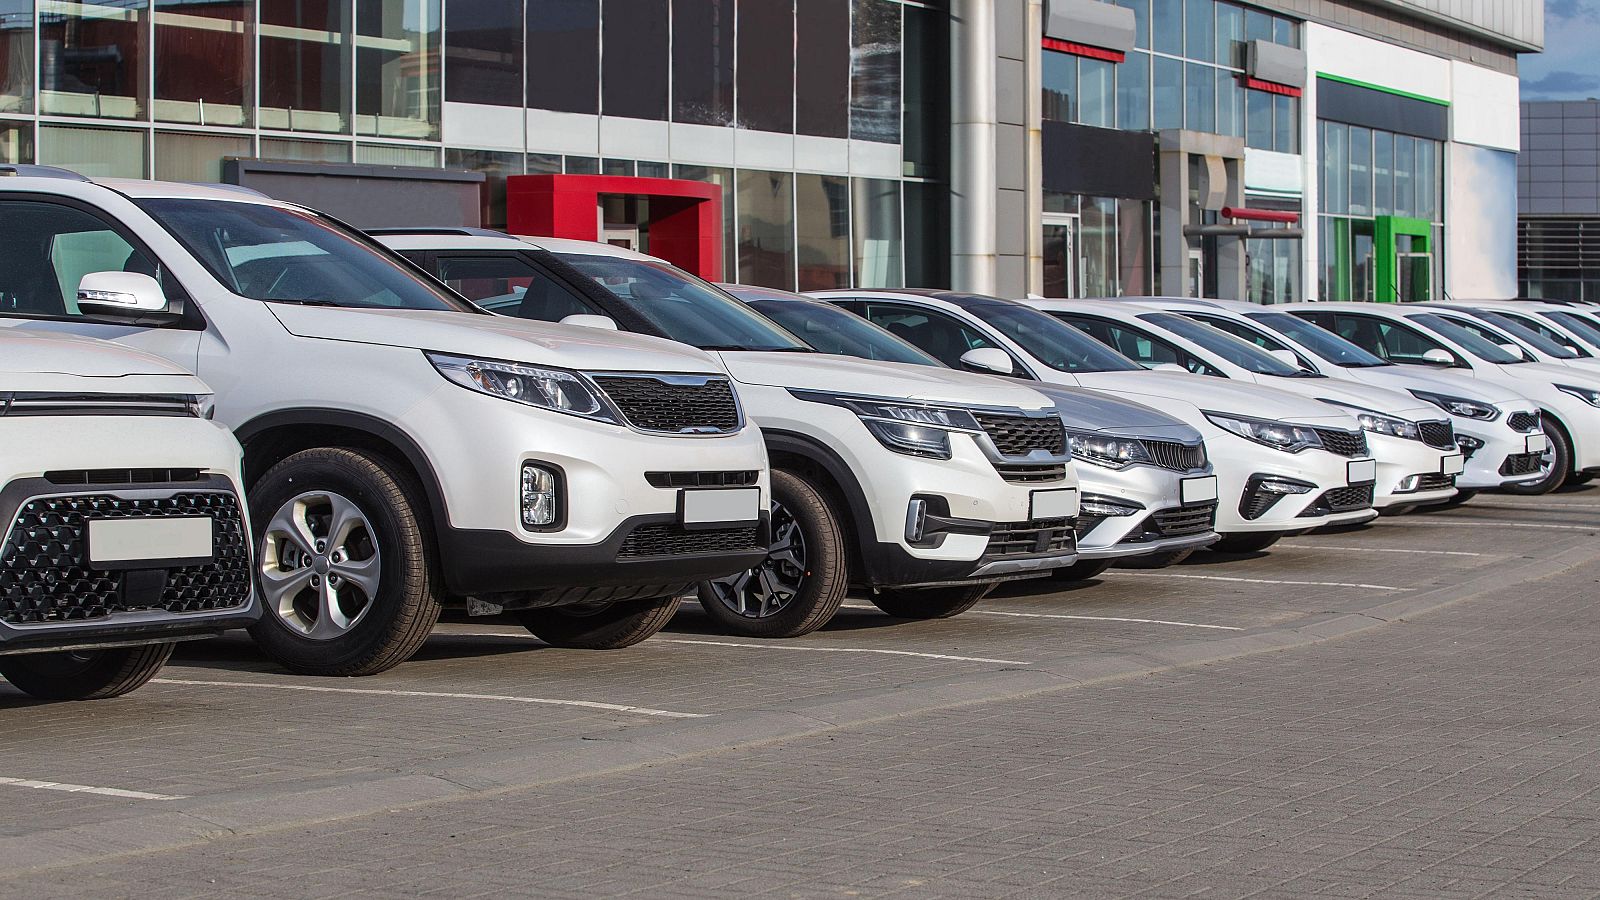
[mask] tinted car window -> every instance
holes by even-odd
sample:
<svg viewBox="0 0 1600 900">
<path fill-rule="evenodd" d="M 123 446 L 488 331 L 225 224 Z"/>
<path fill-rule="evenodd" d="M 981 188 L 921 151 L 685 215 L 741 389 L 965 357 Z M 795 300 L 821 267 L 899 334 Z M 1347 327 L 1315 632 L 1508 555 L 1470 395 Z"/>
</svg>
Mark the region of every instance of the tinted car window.
<svg viewBox="0 0 1600 900">
<path fill-rule="evenodd" d="M 1307 322 L 1290 314 L 1278 312 L 1246 313 L 1247 317 L 1290 338 L 1328 362 L 1347 368 L 1380 366 L 1387 365 L 1384 360 L 1326 329 Z"/>
<path fill-rule="evenodd" d="M 107 222 L 86 211 L 52 203 L 25 201 L 0 202 L 0 313 L 45 317 L 71 317 L 81 314 L 76 302 L 78 284 L 83 275 L 95 272 L 136 272 L 160 279 L 169 297 L 176 296 L 176 287 L 156 261 L 130 243 Z"/>
<path fill-rule="evenodd" d="M 1245 341 L 1205 324 L 1174 313 L 1140 314 L 1140 319 L 1183 337 L 1218 357 L 1251 373 L 1287 377 L 1294 377 L 1306 374 L 1303 370 L 1273 356 L 1252 343 Z"/>
<path fill-rule="evenodd" d="M 1479 332 L 1487 329 L 1468 329 L 1454 319 L 1430 313 L 1408 317 L 1413 320 L 1460 345 L 1468 352 L 1488 362 L 1499 364 L 1508 364 L 1526 362 L 1522 357 L 1502 348 L 1495 340 L 1482 337 Z"/>
<path fill-rule="evenodd" d="M 445 257 L 437 260 L 438 277 L 453 289 L 481 307 L 500 314 L 557 323 L 568 315 L 599 314 L 598 310 L 578 297 L 520 255 L 500 255 Z"/>
<path fill-rule="evenodd" d="M 961 356 L 972 349 L 988 348 L 1003 349 L 979 331 L 946 314 L 907 304 L 868 301 L 862 304 L 863 315 L 871 322 L 896 337 L 915 346 L 947 366 L 959 368 Z"/>
<path fill-rule="evenodd" d="M 856 315 L 826 303 L 794 300 L 752 300 L 747 302 L 751 307 L 802 339 L 820 352 L 867 359 L 919 365 L 940 366 L 941 362 L 908 342 Z"/>
<path fill-rule="evenodd" d="M 1016 343 L 1046 366 L 1063 372 L 1095 372 L 1136 370 L 1136 363 L 1091 340 L 1086 340 L 1077 330 L 1066 325 L 1053 315 L 1021 304 L 997 301 L 971 303 L 966 309 Z"/>
<path fill-rule="evenodd" d="M 1145 368 L 1153 368 L 1158 365 L 1177 365 L 1193 373 L 1224 377 L 1222 373 L 1170 342 L 1142 329 L 1111 320 L 1065 313 L 1055 313 L 1056 317 Z"/>
</svg>

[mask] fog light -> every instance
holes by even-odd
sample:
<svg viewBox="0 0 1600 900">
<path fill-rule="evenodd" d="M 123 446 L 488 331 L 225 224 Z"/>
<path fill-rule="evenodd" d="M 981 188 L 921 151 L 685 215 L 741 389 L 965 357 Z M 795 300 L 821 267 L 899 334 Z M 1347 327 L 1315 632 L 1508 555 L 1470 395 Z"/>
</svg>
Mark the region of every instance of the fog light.
<svg viewBox="0 0 1600 900">
<path fill-rule="evenodd" d="M 1392 493 L 1409 493 L 1418 490 L 1421 475 L 1414 474 L 1407 476 L 1400 481 Z"/>
<path fill-rule="evenodd" d="M 521 504 L 523 525 L 529 527 L 544 527 L 552 525 L 557 520 L 557 476 L 553 471 L 531 463 L 524 463 L 521 470 Z"/>
<path fill-rule="evenodd" d="M 1080 511 L 1082 515 L 1103 518 L 1130 516 L 1142 511 L 1141 506 L 1118 502 L 1110 498 L 1097 495 L 1086 495 L 1081 498 Z"/>
<path fill-rule="evenodd" d="M 927 500 L 913 498 L 908 505 L 905 533 L 907 542 L 914 545 L 923 541 L 925 532 L 927 515 Z"/>
<path fill-rule="evenodd" d="M 1456 437 L 1457 446 L 1463 453 L 1464 460 L 1470 460 L 1475 452 L 1481 449 L 1486 445 L 1485 441 L 1470 436 L 1458 434 Z"/>
<path fill-rule="evenodd" d="M 1257 488 L 1263 492 L 1282 495 L 1307 493 L 1314 488 L 1310 485 L 1286 480 L 1267 479 L 1259 482 Z"/>
</svg>

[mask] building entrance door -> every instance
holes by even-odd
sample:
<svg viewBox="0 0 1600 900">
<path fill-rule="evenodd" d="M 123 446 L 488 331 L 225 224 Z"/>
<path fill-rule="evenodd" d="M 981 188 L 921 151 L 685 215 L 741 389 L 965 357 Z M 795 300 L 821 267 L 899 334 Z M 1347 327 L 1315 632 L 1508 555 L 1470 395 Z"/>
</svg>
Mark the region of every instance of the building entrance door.
<svg viewBox="0 0 1600 900">
<path fill-rule="evenodd" d="M 1046 213 L 1043 217 L 1043 295 L 1050 298 L 1077 298 L 1081 296 L 1081 256 L 1079 248 L 1080 217 L 1072 214 Z"/>
<path fill-rule="evenodd" d="M 641 252 L 647 252 L 642 243 L 640 226 L 633 224 L 621 224 L 607 223 L 602 226 L 602 242 L 615 246 Z"/>
</svg>

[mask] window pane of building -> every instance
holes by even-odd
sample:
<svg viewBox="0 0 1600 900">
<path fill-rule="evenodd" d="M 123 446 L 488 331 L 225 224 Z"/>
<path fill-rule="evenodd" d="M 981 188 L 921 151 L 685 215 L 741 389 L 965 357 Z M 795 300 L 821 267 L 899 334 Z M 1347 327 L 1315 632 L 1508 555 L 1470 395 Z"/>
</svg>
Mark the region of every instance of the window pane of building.
<svg viewBox="0 0 1600 900">
<path fill-rule="evenodd" d="M 1148 49 L 1150 45 L 1150 0 L 1112 0 L 1113 4 L 1134 10 L 1135 16 L 1135 47 L 1142 49 Z"/>
<path fill-rule="evenodd" d="M 1155 57 L 1153 61 L 1153 125 L 1156 130 L 1184 127 L 1184 65 L 1183 61 L 1162 57 Z"/>
<path fill-rule="evenodd" d="M 354 162 L 365 164 L 406 166 L 436 168 L 440 166 L 439 151 L 435 147 L 380 144 L 363 144 L 356 145 Z"/>
<path fill-rule="evenodd" d="M 34 14 L 32 0 L 0 0 L 0 113 L 31 113 L 33 108 Z"/>
<path fill-rule="evenodd" d="M 594 114 L 599 111 L 599 0 L 526 0 L 526 102 L 529 108 L 566 112 Z"/>
<path fill-rule="evenodd" d="M 638 161 L 635 174 L 640 177 L 659 178 L 671 178 L 669 163 L 654 161 Z"/>
<path fill-rule="evenodd" d="M 259 148 L 260 159 L 269 159 L 345 163 L 351 162 L 351 148 L 348 143 L 328 141 L 311 141 L 261 138 Z"/>
<path fill-rule="evenodd" d="M 737 176 L 738 244 L 738 282 L 792 290 L 795 286 L 794 222 L 792 185 L 793 177 L 790 173 L 740 169 Z"/>
<path fill-rule="evenodd" d="M 853 139 L 895 143 L 900 141 L 901 5 L 885 0 L 854 0 L 852 48 L 852 86 L 850 135 Z"/>
<path fill-rule="evenodd" d="M 668 109 L 669 42 L 666 38 L 669 26 L 667 0 L 629 0 L 622 8 L 608 7 L 602 21 L 602 115 L 666 121 Z"/>
<path fill-rule="evenodd" d="M 1274 32 L 1273 15 L 1254 7 L 1245 10 L 1245 41 L 1257 40 L 1272 41 Z"/>
<path fill-rule="evenodd" d="M 1415 152 L 1416 138 L 1404 135 L 1395 135 L 1394 182 L 1394 195 L 1395 215 L 1408 217 L 1416 215 L 1416 194 L 1414 182 L 1415 168 Z"/>
<path fill-rule="evenodd" d="M 485 173 L 486 179 L 481 186 L 481 221 L 484 226 L 494 228 L 504 228 L 506 223 L 506 176 L 524 174 L 524 154 L 470 149 L 447 148 L 444 152 L 444 168 Z"/>
<path fill-rule="evenodd" d="M 857 178 L 852 181 L 852 207 L 854 227 L 854 255 L 856 284 L 862 287 L 898 287 L 903 285 L 903 256 L 900 182 L 890 180 Z"/>
<path fill-rule="evenodd" d="M 738 0 L 737 88 L 736 101 L 737 119 L 740 127 L 773 132 L 793 133 L 794 29 L 792 0 Z"/>
<path fill-rule="evenodd" d="M 1216 50 L 1214 58 L 1218 63 L 1235 68 L 1244 68 L 1244 9 L 1220 2 L 1216 7 Z"/>
<path fill-rule="evenodd" d="M 61 166 L 91 177 L 146 178 L 146 131 L 132 130 L 42 125 L 38 134 L 37 159 L 40 164 Z"/>
<path fill-rule="evenodd" d="M 1216 131 L 1220 134 L 1243 137 L 1245 133 L 1245 89 L 1238 74 L 1226 69 L 1215 69 L 1217 118 Z"/>
<path fill-rule="evenodd" d="M 1152 49 L 1158 52 L 1181 56 L 1184 48 L 1183 7 L 1184 0 L 1152 0 L 1151 28 L 1152 32 Z"/>
<path fill-rule="evenodd" d="M 946 287 L 950 284 L 949 269 L 949 247 L 948 188 L 940 183 L 904 182 L 905 282 L 908 287 Z"/>
<path fill-rule="evenodd" d="M 600 174 L 600 160 L 594 157 L 572 156 L 564 157 L 564 169 L 566 174 Z"/>
<path fill-rule="evenodd" d="M 1126 130 L 1143 130 L 1149 128 L 1150 118 L 1150 60 L 1147 54 L 1130 52 L 1124 62 L 1116 67 L 1117 101 L 1116 127 Z"/>
<path fill-rule="evenodd" d="M 428 138 L 437 137 L 440 105 L 440 0 L 356 0 L 357 19 L 356 104 L 358 134 L 391 137 Z"/>
<path fill-rule="evenodd" d="M 12 122 L 0 122 L 0 163 L 34 163 L 33 128 L 31 124 Z"/>
<path fill-rule="evenodd" d="M 1342 214 L 1348 212 L 1349 196 L 1348 126 L 1330 122 L 1325 125 L 1323 152 L 1324 171 L 1325 175 L 1322 200 L 1322 208 L 1325 212 Z"/>
<path fill-rule="evenodd" d="M 537 153 L 527 153 L 525 157 L 525 174 L 563 174 L 563 161 L 561 156 L 557 154 Z"/>
<path fill-rule="evenodd" d="M 1418 218 L 1435 221 L 1441 218 L 1438 208 L 1438 171 L 1436 163 L 1438 144 L 1432 141 L 1418 139 L 1415 144 L 1416 162 L 1416 175 L 1415 179 L 1417 195 L 1416 212 Z"/>
<path fill-rule="evenodd" d="M 1077 86 L 1078 56 L 1046 50 L 1042 53 L 1041 75 L 1042 79 L 1042 116 L 1045 121 L 1077 122 Z"/>
<path fill-rule="evenodd" d="M 798 284 L 800 290 L 818 290 L 850 286 L 851 245 L 850 240 L 849 186 L 846 176 L 800 174 L 795 177 Z"/>
<path fill-rule="evenodd" d="M 158 121 L 239 127 L 249 125 L 254 102 L 252 72 L 255 9 L 252 0 L 215 0 L 201 4 L 188 0 L 154 0 L 155 82 L 154 113 Z"/>
<path fill-rule="evenodd" d="M 676 165 L 674 169 L 674 177 L 688 180 L 718 184 L 722 190 L 722 213 L 724 264 L 722 278 L 733 282 L 737 276 L 737 256 L 739 248 L 734 207 L 736 193 L 732 170 L 725 168 L 685 165 Z"/>
<path fill-rule="evenodd" d="M 611 176 L 635 176 L 635 165 L 634 160 L 607 158 L 601 160 L 601 174 Z"/>
<path fill-rule="evenodd" d="M 449 16 L 444 35 L 444 55 L 447 72 L 446 99 L 455 102 L 521 107 L 523 103 L 524 78 L 522 64 L 524 34 L 522 0 L 449 0 Z"/>
<path fill-rule="evenodd" d="M 1080 60 L 1079 83 L 1080 97 L 1079 120 L 1082 124 L 1112 128 L 1114 124 L 1115 100 L 1113 81 L 1113 66 L 1110 62 L 1088 58 Z"/>
<path fill-rule="evenodd" d="M 1270 150 L 1274 148 L 1275 134 L 1273 120 L 1273 95 L 1264 91 L 1247 89 L 1245 93 L 1246 97 L 1246 143 L 1248 147 Z"/>
<path fill-rule="evenodd" d="M 1393 215 L 1393 134 L 1383 131 L 1373 132 L 1374 151 L 1373 153 L 1374 215 Z"/>
<path fill-rule="evenodd" d="M 845 139 L 849 133 L 849 98 L 851 54 L 851 15 L 850 0 L 804 0 L 796 5 L 796 30 L 797 58 L 801 61 L 796 70 L 796 132 L 802 134 Z"/>
<path fill-rule="evenodd" d="M 39 0 L 40 45 L 40 104 L 42 113 L 102 118 L 139 119 L 148 117 L 148 4 L 143 0 L 98 3 L 73 0 Z"/>
<path fill-rule="evenodd" d="M 1184 127 L 1190 130 L 1209 132 L 1214 130 L 1216 124 L 1214 78 L 1214 69 L 1208 66 L 1192 63 L 1188 64 L 1185 82 L 1185 102 Z"/>
<path fill-rule="evenodd" d="M 228 157 L 253 157 L 250 137 L 167 132 L 157 132 L 154 137 L 154 178 L 165 181 L 221 183 L 223 179 L 223 158 Z"/>
<path fill-rule="evenodd" d="M 672 4 L 672 61 L 673 120 L 692 124 L 727 125 L 733 121 L 734 105 L 734 60 L 735 31 L 734 0 L 676 0 Z"/>
<path fill-rule="evenodd" d="M 1126 296 L 1151 294 L 1154 290 L 1150 285 L 1149 273 L 1151 269 L 1150 244 L 1150 203 L 1142 200 L 1119 200 L 1117 204 L 1117 259 L 1120 295 Z"/>
<path fill-rule="evenodd" d="M 1215 0 L 1187 0 L 1185 16 L 1186 33 L 1185 54 L 1188 58 L 1209 61 L 1215 61 L 1215 34 L 1213 14 Z"/>
<path fill-rule="evenodd" d="M 259 124 L 268 129 L 337 133 L 348 132 L 350 107 L 350 11 L 346 2 L 307 3 L 302 0 L 259 0 L 260 33 Z"/>
<path fill-rule="evenodd" d="M 1349 211 L 1352 215 L 1367 216 L 1372 214 L 1372 203 L 1373 199 L 1371 161 L 1372 136 L 1369 129 L 1352 126 L 1349 130 L 1349 142 L 1350 198 Z"/>
<path fill-rule="evenodd" d="M 1274 116 L 1274 149 L 1280 152 L 1291 153 L 1299 153 L 1299 98 L 1273 94 Z"/>
<path fill-rule="evenodd" d="M 1272 41 L 1288 46 L 1297 46 L 1296 34 L 1293 21 L 1282 17 L 1274 17 L 1273 23 L 1274 27 Z"/>
<path fill-rule="evenodd" d="M 1119 238 L 1116 220 L 1117 214 L 1116 200 L 1109 198 L 1087 198 L 1083 200 L 1080 224 L 1082 286 L 1080 295 L 1088 297 L 1118 296 L 1117 242 Z"/>
<path fill-rule="evenodd" d="M 920 177 L 941 177 L 948 164 L 948 150 L 950 95 L 949 68 L 949 15 L 943 11 L 907 5 L 904 9 L 903 98 L 903 153 L 905 174 Z"/>
</svg>

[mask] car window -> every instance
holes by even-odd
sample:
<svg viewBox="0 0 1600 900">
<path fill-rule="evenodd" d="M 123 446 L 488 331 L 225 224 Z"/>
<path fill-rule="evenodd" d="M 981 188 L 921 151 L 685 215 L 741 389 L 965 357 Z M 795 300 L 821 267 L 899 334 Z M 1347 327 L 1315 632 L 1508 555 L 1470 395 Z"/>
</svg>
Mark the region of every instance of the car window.
<svg viewBox="0 0 1600 900">
<path fill-rule="evenodd" d="M 1136 363 L 1107 349 L 1096 341 L 1087 339 L 1077 330 L 1065 324 L 1053 315 L 1023 304 L 975 295 L 946 295 L 961 297 L 966 311 L 982 320 L 1049 368 L 1065 372 L 1101 372 L 1138 370 Z"/>
<path fill-rule="evenodd" d="M 917 347 L 847 310 L 819 301 L 755 299 L 745 301 L 754 309 L 804 340 L 820 352 L 866 359 L 940 367 L 941 362 Z"/>
<path fill-rule="evenodd" d="M 1600 323 L 1577 314 L 1563 311 L 1552 311 L 1545 314 L 1552 319 L 1571 331 L 1576 336 L 1585 341 L 1594 347 L 1600 348 Z"/>
<path fill-rule="evenodd" d="M 1513 353 L 1501 347 L 1500 343 L 1508 343 L 1507 339 L 1488 329 L 1465 327 L 1462 321 L 1454 317 L 1445 317 L 1431 312 L 1407 317 L 1411 321 L 1419 323 L 1428 329 L 1447 338 L 1473 355 L 1490 363 L 1509 364 L 1530 361 L 1518 353 Z M 1494 337 L 1486 338 L 1479 332 L 1486 332 Z"/>
<path fill-rule="evenodd" d="M 1440 321 L 1445 321 L 1487 343 L 1499 347 L 1508 354 L 1518 358 L 1532 356 L 1526 350 L 1518 346 L 1504 333 L 1465 316 L 1439 317 Z"/>
<path fill-rule="evenodd" d="M 603 314 L 519 254 L 489 254 L 480 256 L 440 256 L 437 261 L 437 276 L 458 293 L 485 309 L 504 315 L 556 323 L 570 315 Z"/>
<path fill-rule="evenodd" d="M 133 272 L 150 275 L 160 280 L 170 299 L 182 295 L 174 281 L 154 259 L 134 245 L 106 221 L 86 211 L 65 205 L 30 201 L 0 201 L 0 313 L 44 317 L 73 317 L 81 314 L 76 301 L 78 284 L 84 275 L 96 272 Z"/>
<path fill-rule="evenodd" d="M 1307 377 L 1312 373 L 1277 358 L 1254 344 L 1214 328 L 1209 325 L 1175 313 L 1159 312 L 1139 314 L 1139 319 L 1182 337 L 1218 358 L 1252 373 L 1285 377 Z"/>
<path fill-rule="evenodd" d="M 1508 314 L 1495 310 L 1478 313 L 1480 318 L 1541 352 L 1558 359 L 1577 359 L 1581 355 L 1572 345 L 1571 339 L 1543 323 L 1521 316 Z"/>
<path fill-rule="evenodd" d="M 1224 377 L 1223 373 L 1168 341 L 1164 340 L 1145 330 L 1114 321 L 1069 313 L 1055 313 L 1056 317 L 1087 334 L 1131 360 L 1147 368 L 1165 364 L 1178 365 L 1193 373 Z"/>
<path fill-rule="evenodd" d="M 1579 343 L 1573 340 L 1573 336 L 1562 331 L 1536 317 L 1519 313 L 1512 313 L 1496 310 L 1495 315 L 1513 322 L 1572 353 L 1574 358 L 1592 356 L 1590 352 Z"/>
<path fill-rule="evenodd" d="M 960 357 L 970 350 L 984 348 L 1004 349 L 984 334 L 949 315 L 914 305 L 889 302 L 868 301 L 861 304 L 862 315 L 872 323 L 920 349 L 947 366 L 961 368 Z M 1013 357 L 1013 364 L 1020 373 L 1025 368 Z"/>
<path fill-rule="evenodd" d="M 1378 367 L 1388 365 L 1383 359 L 1344 339 L 1327 329 L 1290 314 L 1281 312 L 1245 313 L 1250 320 L 1260 323 L 1275 332 L 1285 335 L 1323 360 L 1344 368 Z"/>
</svg>

